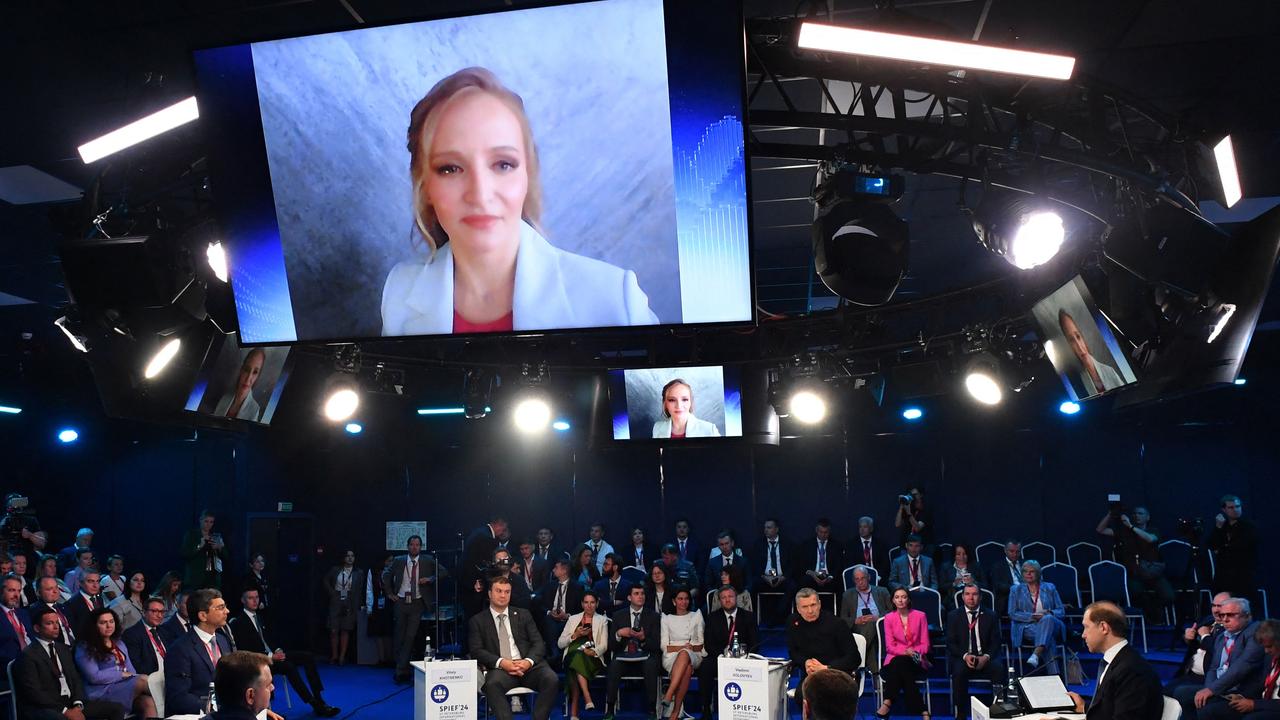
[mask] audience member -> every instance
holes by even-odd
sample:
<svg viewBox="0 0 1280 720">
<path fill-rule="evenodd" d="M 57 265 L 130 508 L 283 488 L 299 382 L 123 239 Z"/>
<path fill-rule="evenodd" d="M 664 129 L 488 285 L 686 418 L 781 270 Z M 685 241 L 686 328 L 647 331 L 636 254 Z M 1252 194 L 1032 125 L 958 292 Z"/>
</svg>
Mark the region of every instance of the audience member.
<svg viewBox="0 0 1280 720">
<path fill-rule="evenodd" d="M 2 586 L 0 586 L 0 599 L 7 622 L 0 622 L 0 667 L 15 659 L 32 641 L 32 622 L 27 610 L 21 607 L 21 585 L 15 576 L 9 575 L 4 577 Z"/>
<path fill-rule="evenodd" d="M 129 578 L 122 593 L 108 603 L 107 607 L 115 613 L 123 631 L 127 630 L 142 619 L 144 608 L 144 603 L 147 598 L 146 591 L 146 582 L 144 574 L 140 572 L 134 572 Z"/>
<path fill-rule="evenodd" d="M 166 605 L 166 619 L 177 613 L 179 608 L 179 600 L 178 596 L 182 590 L 182 582 L 180 576 L 176 573 L 171 571 L 165 573 L 153 591 L 153 595 L 160 598 Z"/>
<path fill-rule="evenodd" d="M 510 547 L 511 535 L 509 526 L 504 524 L 502 528 L 498 532 L 496 539 L 496 548 L 514 551 L 514 548 Z"/>
<path fill-rule="evenodd" d="M 573 565 L 572 576 L 575 582 L 581 586 L 583 590 L 588 590 L 593 588 L 595 584 L 600 578 L 600 573 L 597 567 L 592 549 L 587 545 L 579 545 L 573 555 Z"/>
<path fill-rule="evenodd" d="M 1059 637 L 1065 638 L 1066 629 L 1063 620 L 1065 608 L 1055 586 L 1050 582 L 1041 580 L 1041 569 L 1038 561 L 1028 560 L 1023 563 L 1022 583 L 1012 588 L 1008 602 L 1008 611 L 1011 622 L 1011 641 L 1013 648 L 1033 643 L 1034 650 L 1025 663 L 1033 670 L 1046 660 L 1048 664 L 1047 673 L 1057 673 L 1056 650 Z"/>
<path fill-rule="evenodd" d="M 1225 696 L 1226 703 L 1208 703 L 1197 715 L 1208 720 L 1235 720 L 1242 716 L 1255 720 L 1276 720 L 1280 715 L 1280 639 L 1280 621 L 1269 619 L 1260 622 L 1255 633 L 1255 640 L 1265 652 L 1262 673 L 1264 680 L 1259 692 L 1250 694 L 1232 693 Z M 1258 689 L 1256 684 L 1250 689 Z"/>
<path fill-rule="evenodd" d="M 840 586 L 840 576 L 844 567 L 843 554 L 839 542 L 832 538 L 830 520 L 824 517 L 819 519 L 816 524 L 813 537 L 803 543 L 795 563 L 796 567 L 804 572 L 799 581 L 799 585 L 824 592 L 836 592 Z"/>
<path fill-rule="evenodd" d="M 653 609 L 647 602 L 648 596 L 644 587 L 634 586 L 629 589 L 627 607 L 617 610 L 612 617 L 612 626 L 614 630 L 609 639 L 609 651 L 611 659 L 608 668 L 605 720 L 611 720 L 617 710 L 619 688 L 622 674 L 627 667 L 638 664 L 641 668 L 647 702 L 656 697 L 658 686 L 658 676 L 664 649 L 661 644 L 661 614 Z M 661 569 L 661 564 L 654 564 L 655 568 Z"/>
<path fill-rule="evenodd" d="M 720 578 L 722 570 L 736 565 L 742 569 L 744 578 L 751 576 L 748 564 L 741 550 L 737 545 L 732 531 L 724 530 L 717 534 L 717 547 L 712 551 L 704 574 L 705 580 L 702 587 L 717 588 L 722 584 Z"/>
<path fill-rule="evenodd" d="M 667 568 L 661 561 L 657 561 L 650 567 L 645 587 L 647 603 L 658 615 L 674 613 L 674 598 L 673 585 L 669 580 Z"/>
<path fill-rule="evenodd" d="M 64 584 L 74 592 L 80 585 L 80 575 L 87 570 L 97 570 L 97 559 L 94 551 L 90 548 L 84 548 L 75 551 L 73 566 L 64 574 Z"/>
<path fill-rule="evenodd" d="M 1174 678 L 1164 685 L 1164 693 L 1171 697 L 1176 697 L 1177 689 L 1183 686 L 1193 686 L 1198 689 L 1204 686 L 1207 658 L 1223 629 L 1221 613 L 1223 605 L 1231 597 L 1229 593 L 1221 592 L 1211 598 L 1210 616 L 1193 623 L 1184 632 L 1183 638 L 1186 648 L 1182 662 Z"/>
<path fill-rule="evenodd" d="M 65 572 L 79 567 L 80 550 L 91 548 L 95 532 L 90 528 L 85 527 L 78 530 L 73 544 L 59 550 L 56 554 L 59 570 Z"/>
<path fill-rule="evenodd" d="M 175 642 L 191 632 L 192 624 L 188 611 L 189 607 L 187 601 L 190 594 L 185 591 L 179 591 L 175 601 L 177 606 L 176 612 L 163 622 L 159 630 L 161 636 L 167 644 Z"/>
<path fill-rule="evenodd" d="M 510 602 L 513 606 L 532 611 L 533 603 L 532 594 L 524 580 L 513 572 L 516 567 L 513 563 L 510 551 L 504 548 L 496 548 L 494 553 L 490 567 L 487 572 L 484 584 L 487 594 L 487 585 L 494 578 L 500 576 L 512 581 L 512 590 Z"/>
<path fill-rule="evenodd" d="M 100 576 L 97 570 L 91 568 L 81 572 L 78 577 L 79 583 L 78 592 L 70 599 L 64 602 L 63 610 L 75 631 L 79 632 L 85 617 L 97 609 L 104 607 L 100 594 Z"/>
<path fill-rule="evenodd" d="M 911 502 L 900 502 L 898 510 L 895 516 L 895 526 L 898 530 L 899 536 L 899 545 L 905 547 L 909 535 L 918 535 L 931 554 L 932 550 L 934 531 L 932 513 L 925 505 L 923 489 L 916 487 L 911 487 L 903 497 L 911 497 Z"/>
<path fill-rule="evenodd" d="M 21 720 L 83 720 L 122 720 L 125 711 L 117 704 L 88 699 L 83 680 L 77 667 L 71 648 L 59 640 L 62 630 L 61 621 L 56 612 L 46 605 L 36 607 L 32 615 L 34 639 L 21 654 L 13 666 L 14 695 Z"/>
<path fill-rule="evenodd" d="M 631 542 L 627 551 L 621 555 L 623 566 L 646 568 L 654 561 L 658 559 L 657 553 L 647 541 L 644 529 L 637 526 L 631 530 Z"/>
<path fill-rule="evenodd" d="M 681 559 L 675 546 L 670 544 L 663 547 L 662 552 L 664 568 L 667 580 L 672 590 L 683 589 L 690 591 L 691 597 L 696 597 L 699 585 L 696 566 L 692 561 Z"/>
<path fill-rule="evenodd" d="M 61 577 L 59 577 L 56 557 L 51 555 L 45 555 L 38 561 L 37 572 L 37 582 L 40 578 L 47 577 L 52 578 L 56 583 L 60 598 L 59 602 L 69 600 L 74 593 L 74 589 L 68 588 Z"/>
<path fill-rule="evenodd" d="M 145 601 L 142 621 L 123 631 L 122 640 L 138 673 L 147 675 L 161 670 L 161 664 L 167 653 L 166 642 L 161 635 L 159 629 L 164 620 L 164 603 L 159 598 L 151 597 Z"/>
<path fill-rule="evenodd" d="M 257 590 L 246 588 L 241 597 L 242 610 L 230 623 L 230 629 L 237 649 L 261 653 L 269 657 L 272 673 L 285 676 L 301 700 L 311 706 L 318 717 L 330 717 L 340 713 L 340 709 L 327 704 L 323 698 L 323 685 L 312 653 L 298 650 L 285 651 L 268 640 L 268 629 L 266 623 L 259 613 Z M 307 673 L 305 683 L 301 671 Z"/>
<path fill-rule="evenodd" d="M 851 673 L 861 665 L 861 656 L 846 625 L 822 607 L 816 591 L 812 588 L 802 588 L 797 591 L 795 602 L 796 611 L 787 621 L 787 645 L 792 664 L 800 670 L 800 683 L 797 687 L 796 700 L 801 702 L 804 680 L 809 674 L 829 668 Z"/>
<path fill-rule="evenodd" d="M 978 585 L 970 583 L 962 587 L 960 606 L 949 613 L 945 624 L 945 635 L 950 669 L 951 695 L 955 702 L 954 714 L 958 719 L 969 716 L 969 681 L 974 678 L 990 680 L 994 689 L 1005 684 L 1005 668 L 1001 644 L 1001 632 L 999 616 L 981 607 L 981 594 Z"/>
<path fill-rule="evenodd" d="M 805 678 L 802 690 L 802 720 L 853 720 L 857 712 L 857 703 L 859 696 L 859 680 L 847 673 L 834 670 L 819 670 Z"/>
<path fill-rule="evenodd" d="M 275 689 L 268 659 L 263 654 L 245 651 L 235 651 L 221 658 L 216 667 L 215 678 L 215 690 L 220 700 L 221 709 L 207 716 L 208 720 L 255 720 L 262 713 L 267 713 L 269 720 L 279 719 L 268 709 Z"/>
<path fill-rule="evenodd" d="M 1174 602 L 1173 587 L 1165 576 L 1165 565 L 1160 558 L 1158 531 L 1149 525 L 1150 516 L 1146 507 L 1138 506 L 1133 508 L 1132 517 L 1126 513 L 1108 512 L 1099 523 L 1096 529 L 1098 533 L 1114 540 L 1114 558 L 1126 566 L 1130 598 L 1138 601 L 1148 618 L 1154 618 L 1162 614 L 1164 608 Z"/>
<path fill-rule="evenodd" d="M 261 611 L 266 612 L 271 606 L 272 597 L 270 591 L 268 582 L 264 575 L 266 563 L 265 555 L 258 553 L 251 557 L 248 571 L 242 579 L 240 587 L 242 591 L 252 588 L 258 591 Z"/>
<path fill-rule="evenodd" d="M 754 603 L 750 592 L 746 590 L 742 566 L 734 565 L 722 569 L 717 583 L 712 588 L 721 588 L 725 586 L 734 587 L 737 607 L 750 612 L 755 613 Z M 710 594 L 706 613 L 720 608 L 718 591 Z"/>
<path fill-rule="evenodd" d="M 872 568 L 876 571 L 877 578 L 882 579 L 887 578 L 890 568 L 888 550 L 874 538 L 875 527 L 873 518 L 869 516 L 863 516 L 858 519 L 858 538 L 851 543 L 846 553 L 846 561 Z"/>
<path fill-rule="evenodd" d="M 567 557 L 567 553 L 561 548 L 554 544 L 554 534 L 550 528 L 546 527 L 542 527 L 537 530 L 536 537 L 537 543 L 535 549 L 535 553 L 538 558 L 548 563 L 548 567 L 555 561 Z"/>
<path fill-rule="evenodd" d="M 929 714 L 916 681 L 925 678 L 930 667 L 930 663 L 927 656 L 930 648 L 927 620 L 923 612 L 911 609 L 909 592 L 905 587 L 898 587 L 893 591 L 892 598 L 893 610 L 882 619 L 885 652 L 881 674 L 883 689 L 882 703 L 875 715 L 880 718 L 888 716 L 893 704 L 901 693 L 908 714 L 920 714 L 927 719 Z"/>
<path fill-rule="evenodd" d="M 432 601 L 432 587 L 437 571 L 435 559 L 431 556 L 421 553 L 422 539 L 416 534 L 407 539 L 407 554 L 395 558 L 389 571 L 383 574 L 381 580 L 386 598 L 392 603 L 394 626 L 392 645 L 395 653 L 394 681 L 398 683 L 412 683 L 411 669 L 409 664 L 422 614 Z"/>
<path fill-rule="evenodd" d="M 622 565 L 615 553 L 609 553 L 605 558 L 602 577 L 594 583 L 593 589 L 597 599 L 600 612 L 607 617 L 626 603 L 626 598 L 631 584 L 621 576 Z"/>
<path fill-rule="evenodd" d="M 46 607 L 53 611 L 59 622 L 59 627 L 56 640 L 68 646 L 72 645 L 75 641 L 75 636 L 72 624 L 64 611 L 61 603 L 62 597 L 58 588 L 58 580 L 50 576 L 43 576 L 36 581 L 39 601 L 33 608 Z M 34 618 L 34 608 L 32 612 Z"/>
<path fill-rule="evenodd" d="M 760 621 L 772 625 L 780 625 L 785 619 L 797 585 L 790 574 L 795 551 L 793 545 L 780 535 L 781 526 L 778 519 L 771 517 L 764 520 L 763 527 L 763 536 L 756 546 L 755 555 L 762 559 L 762 569 L 751 584 L 761 607 L 757 609 Z M 770 606 L 770 612 L 766 614 L 764 604 L 761 596 L 761 592 L 781 594 L 780 598 Z"/>
<path fill-rule="evenodd" d="M 1069 692 L 1077 713 L 1085 713 L 1090 720 L 1158 720 L 1162 717 L 1163 706 L 1158 675 L 1137 650 L 1127 644 L 1128 622 L 1122 609 L 1110 602 L 1100 601 L 1086 607 L 1083 619 L 1082 636 L 1089 652 L 1102 654 L 1093 699 L 1087 705 L 1078 693 Z"/>
<path fill-rule="evenodd" d="M 13 555 L 13 574 L 19 579 L 22 584 L 22 596 L 21 603 L 24 608 L 38 601 L 38 594 L 36 593 L 35 586 L 28 575 L 29 570 L 28 559 L 27 555 L 23 553 L 17 553 Z"/>
<path fill-rule="evenodd" d="M 900 588 L 913 589 L 924 587 L 937 590 L 937 578 L 931 557 L 923 555 L 923 541 L 918 535 L 909 535 L 904 544 L 905 553 L 892 562 L 887 585 L 892 590 Z"/>
<path fill-rule="evenodd" d="M 472 616 L 469 621 L 468 642 L 469 655 L 485 669 L 482 691 L 488 700 L 488 706 L 498 720 L 511 720 L 512 714 L 505 693 L 516 687 L 529 687 L 538 694 L 532 711 L 533 720 L 547 720 L 556 701 L 557 676 L 545 662 L 546 647 L 531 614 L 523 609 L 510 607 L 511 582 L 499 576 L 490 583 L 488 591 L 489 608 Z"/>
<path fill-rule="evenodd" d="M 589 539 L 583 544 L 591 549 L 598 573 L 602 573 L 606 556 L 615 552 L 612 545 L 604 539 L 605 525 L 599 521 L 591 523 L 589 530 Z"/>
<path fill-rule="evenodd" d="M 84 681 L 86 694 L 89 699 L 117 704 L 126 712 L 133 711 L 145 718 L 155 717 L 157 713 L 146 675 L 138 674 L 121 639 L 121 631 L 114 614 L 106 608 L 98 608 L 87 615 L 79 629 L 79 641 L 74 652 L 75 662 Z"/>
<path fill-rule="evenodd" d="M 554 561 L 552 568 L 552 577 L 538 594 L 545 618 L 541 627 L 544 637 L 551 639 L 543 644 L 548 645 L 560 636 L 564 626 L 570 616 L 581 611 L 581 600 L 585 591 L 580 584 L 571 579 L 569 561 L 563 557 Z"/>
<path fill-rule="evenodd" d="M 581 599 L 582 611 L 569 617 L 557 641 L 557 645 L 562 651 L 561 665 L 564 669 L 569 705 L 568 717 L 577 717 L 579 697 L 584 701 L 584 710 L 595 710 L 589 687 L 589 680 L 597 675 L 604 667 L 603 654 L 608 647 L 608 623 L 606 619 L 597 615 L 598 599 L 594 592 L 586 591 Z"/>
<path fill-rule="evenodd" d="M 1182 707 L 1184 720 L 1196 720 L 1199 710 L 1210 707 L 1209 716 L 1217 712 L 1211 705 L 1227 703 L 1226 696 L 1236 694 L 1246 697 L 1258 697 L 1258 692 L 1265 680 L 1263 668 L 1263 648 L 1254 637 L 1260 623 L 1252 619 L 1249 600 L 1233 597 L 1224 602 L 1220 611 L 1224 629 L 1206 659 L 1205 683 L 1202 687 L 1184 686 L 1177 689 L 1174 697 Z"/>
<path fill-rule="evenodd" d="M 168 643 L 164 666 L 166 713 L 171 715 L 198 714 L 205 708 L 209 686 L 214 682 L 214 669 L 219 658 L 231 652 L 232 648 L 226 637 L 218 631 L 226 625 L 229 614 L 227 605 L 218 589 L 205 588 L 192 592 L 187 599 L 187 613 L 193 624 L 190 632 Z"/>
<path fill-rule="evenodd" d="M 1215 527 L 1210 531 L 1205 544 L 1213 554 L 1216 568 L 1213 578 L 1214 590 L 1231 592 L 1235 597 L 1249 597 L 1258 589 L 1253 575 L 1257 566 L 1259 541 L 1256 527 L 1251 521 L 1242 517 L 1243 509 L 1241 498 L 1234 495 L 1224 495 L 1220 502 L 1221 511 L 1214 518 Z"/>
<path fill-rule="evenodd" d="M 548 575 L 549 563 L 535 555 L 535 546 L 532 540 L 528 538 L 522 538 L 518 545 L 519 556 L 516 564 L 513 568 L 524 582 L 528 590 L 533 593 L 545 583 Z"/>
<path fill-rule="evenodd" d="M 939 589 L 945 597 L 969 584 L 974 584 L 980 587 L 985 587 L 985 577 L 968 545 L 964 543 L 954 543 L 952 557 L 943 564 L 939 572 Z"/>
<path fill-rule="evenodd" d="M 460 593 L 464 619 L 482 610 L 487 602 L 484 581 L 498 543 L 498 536 L 506 530 L 506 520 L 500 516 L 495 515 L 488 523 L 471 531 L 464 542 L 460 573 Z"/>
<path fill-rule="evenodd" d="M 127 594 L 127 579 L 123 576 L 124 568 L 124 558 L 117 554 L 108 556 L 106 564 L 107 568 L 101 577 L 101 589 L 104 602 L 108 603 Z"/>
<path fill-rule="evenodd" d="M 348 549 L 344 553 L 341 565 L 330 568 L 322 582 L 328 596 L 328 612 L 327 625 L 330 641 L 330 662 L 339 665 L 345 664 L 351 635 L 356 627 L 356 619 L 358 612 L 365 604 L 365 570 L 355 567 L 355 550 Z"/>
<path fill-rule="evenodd" d="M 687 589 L 677 588 L 674 595 L 675 612 L 661 617 L 661 646 L 663 650 L 662 665 L 669 675 L 668 687 L 662 699 L 660 716 L 675 720 L 679 720 L 685 696 L 688 690 L 693 673 L 697 671 L 706 655 L 704 644 L 704 623 L 702 614 L 692 610 L 692 597 Z"/>
<path fill-rule="evenodd" d="M 996 607 L 1001 614 L 1007 614 L 1008 600 L 1011 589 L 1022 582 L 1021 551 L 1021 544 L 1019 540 L 1011 539 L 1005 543 L 1003 556 L 990 567 L 986 569 L 986 576 L 995 595 Z"/>
<path fill-rule="evenodd" d="M 735 637 L 740 653 L 754 653 L 760 644 L 756 618 L 750 610 L 737 605 L 737 591 L 730 585 L 723 585 L 716 593 L 718 609 L 708 613 L 704 632 L 707 661 L 702 664 L 699 671 L 699 685 L 703 701 L 703 718 L 710 718 L 716 693 L 718 670 L 718 657 L 733 649 Z"/>
<path fill-rule="evenodd" d="M 671 543 L 676 549 L 679 560 L 692 563 L 695 568 L 700 568 L 706 560 L 702 555 L 700 546 L 691 537 L 691 526 L 688 518 L 678 518 L 674 525 L 675 540 Z M 669 567 L 672 563 L 667 563 Z"/>
<path fill-rule="evenodd" d="M 853 586 L 845 592 L 840 605 L 840 617 L 851 630 L 866 639 L 866 666 L 874 672 L 879 672 L 879 647 L 876 621 L 887 614 L 892 608 L 890 593 L 886 588 L 871 584 L 867 567 L 863 565 L 856 565 L 853 571 Z"/>
<path fill-rule="evenodd" d="M 184 563 L 183 585 L 187 588 L 209 588 L 220 589 L 224 565 L 227 560 L 227 551 L 221 534 L 213 531 L 216 515 L 210 510 L 206 509 L 200 515 L 198 528 L 186 531 L 182 540 L 181 553 Z"/>
</svg>

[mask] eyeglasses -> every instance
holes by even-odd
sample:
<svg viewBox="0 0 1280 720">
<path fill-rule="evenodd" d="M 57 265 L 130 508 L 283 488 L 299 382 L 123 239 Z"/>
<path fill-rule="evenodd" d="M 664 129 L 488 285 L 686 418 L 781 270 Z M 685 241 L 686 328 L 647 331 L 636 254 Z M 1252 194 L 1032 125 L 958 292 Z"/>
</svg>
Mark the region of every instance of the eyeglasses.
<svg viewBox="0 0 1280 720">
<path fill-rule="evenodd" d="M 1242 612 L 1220 612 L 1219 615 L 1224 618 L 1237 617 L 1243 617 L 1245 614 Z"/>
</svg>

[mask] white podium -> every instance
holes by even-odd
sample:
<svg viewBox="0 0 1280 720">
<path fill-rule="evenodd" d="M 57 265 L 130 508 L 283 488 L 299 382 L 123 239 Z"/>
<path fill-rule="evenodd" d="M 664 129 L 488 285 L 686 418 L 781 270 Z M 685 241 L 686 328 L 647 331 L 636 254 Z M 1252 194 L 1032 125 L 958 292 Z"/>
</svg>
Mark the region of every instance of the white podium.
<svg viewBox="0 0 1280 720">
<path fill-rule="evenodd" d="M 784 660 L 776 661 L 758 657 L 740 658 L 718 657 L 717 706 L 722 720 L 785 720 L 785 701 L 790 663 Z"/>
<path fill-rule="evenodd" d="M 414 720 L 472 720 L 478 716 L 477 665 L 474 660 L 454 660 L 456 661 L 411 662 L 414 672 Z"/>
</svg>

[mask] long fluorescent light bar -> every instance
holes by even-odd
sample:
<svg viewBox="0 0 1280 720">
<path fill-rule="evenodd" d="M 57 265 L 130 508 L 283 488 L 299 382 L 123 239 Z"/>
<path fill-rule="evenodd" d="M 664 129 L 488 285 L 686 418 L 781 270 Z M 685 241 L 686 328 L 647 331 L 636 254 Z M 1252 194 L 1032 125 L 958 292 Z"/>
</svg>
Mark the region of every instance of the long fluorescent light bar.
<svg viewBox="0 0 1280 720">
<path fill-rule="evenodd" d="M 21 413 L 22 409 L 17 407 L 0 405 L 0 413 L 17 415 Z"/>
<path fill-rule="evenodd" d="M 196 98 L 192 96 L 176 104 L 149 115 L 82 145 L 78 149 L 84 163 L 88 164 L 195 120 L 199 117 Z"/>
<path fill-rule="evenodd" d="M 1230 208 L 1242 198 L 1242 189 L 1230 135 L 1226 135 L 1214 148 L 1214 152 L 1224 196 L 1226 207 Z"/>
<path fill-rule="evenodd" d="M 421 416 L 446 415 L 464 414 L 464 407 L 442 407 L 440 408 L 421 408 L 417 410 L 417 414 Z"/>
<path fill-rule="evenodd" d="M 1063 80 L 1071 78 L 1075 62 L 1073 57 L 1018 50 L 982 45 L 804 22 L 801 26 L 798 41 L 800 48 L 860 55 L 929 64 Z"/>
</svg>

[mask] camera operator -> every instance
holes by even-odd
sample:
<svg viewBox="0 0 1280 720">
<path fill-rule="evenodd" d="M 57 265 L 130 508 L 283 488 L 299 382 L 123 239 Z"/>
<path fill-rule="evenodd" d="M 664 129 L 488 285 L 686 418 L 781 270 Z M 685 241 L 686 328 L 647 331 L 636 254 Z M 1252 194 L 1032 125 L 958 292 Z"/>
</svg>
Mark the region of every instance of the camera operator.
<svg viewBox="0 0 1280 720">
<path fill-rule="evenodd" d="M 1165 574 L 1165 564 L 1160 560 L 1158 531 L 1150 526 L 1150 516 L 1146 507 L 1134 507 L 1131 516 L 1118 503 L 1113 505 L 1097 526 L 1096 531 L 1100 534 L 1115 539 L 1115 556 L 1127 569 L 1129 592 L 1132 597 L 1138 599 L 1147 617 L 1154 618 L 1159 617 L 1162 609 L 1173 602 L 1174 596 L 1173 589 Z"/>
<path fill-rule="evenodd" d="M 490 583 L 499 576 L 511 581 L 512 589 L 510 600 L 510 606 L 523 608 L 527 610 L 532 608 L 532 594 L 522 579 L 518 577 L 513 577 L 513 563 L 510 551 L 504 548 L 499 548 L 494 551 L 491 561 L 485 569 L 483 580 L 477 580 L 478 586 L 482 592 L 487 592 Z"/>
<path fill-rule="evenodd" d="M 899 532 L 899 546 L 906 547 L 907 538 L 911 535 L 918 535 L 923 543 L 926 554 L 933 554 L 933 520 L 931 512 L 925 507 L 923 495 L 923 491 L 918 487 L 912 487 L 907 493 L 898 497 L 899 506 L 894 523 Z"/>
<path fill-rule="evenodd" d="M 1216 569 L 1213 583 L 1215 592 L 1230 591 L 1234 597 L 1252 597 L 1258 588 L 1254 575 L 1258 554 L 1258 536 L 1256 526 L 1249 520 L 1242 518 L 1242 500 L 1236 495 L 1224 495 L 1220 501 L 1220 512 L 1214 517 L 1215 527 L 1208 535 L 1206 545 L 1214 555 Z"/>
<path fill-rule="evenodd" d="M 0 521 L 0 551 L 11 554 L 22 553 L 28 558 L 37 558 L 36 551 L 43 551 L 47 543 L 47 536 L 41 529 L 33 510 L 29 506 L 29 499 L 19 493 L 10 493 L 5 500 L 5 515 Z"/>
</svg>

